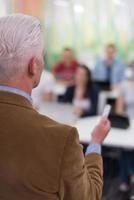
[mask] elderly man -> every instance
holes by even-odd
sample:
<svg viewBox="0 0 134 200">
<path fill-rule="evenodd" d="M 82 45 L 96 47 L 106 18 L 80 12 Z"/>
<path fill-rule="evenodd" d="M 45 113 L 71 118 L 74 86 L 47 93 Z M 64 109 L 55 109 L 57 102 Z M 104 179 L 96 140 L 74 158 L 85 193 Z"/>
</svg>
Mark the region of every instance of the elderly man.
<svg viewBox="0 0 134 200">
<path fill-rule="evenodd" d="M 88 147 L 85 158 L 83 155 L 82 148 L 79 143 L 77 130 L 75 128 L 60 124 L 48 118 L 37 113 L 32 106 L 31 91 L 38 85 L 43 67 L 43 45 L 41 31 L 41 27 L 39 21 L 34 17 L 18 14 L 0 18 L 0 199 L 13 200 L 98 200 L 101 198 L 102 188 L 102 159 L 100 153 L 100 145 L 109 131 L 110 127 L 109 121 L 106 119 L 102 119 L 100 123 L 94 128 L 91 144 L 92 145 Z"/>
</svg>

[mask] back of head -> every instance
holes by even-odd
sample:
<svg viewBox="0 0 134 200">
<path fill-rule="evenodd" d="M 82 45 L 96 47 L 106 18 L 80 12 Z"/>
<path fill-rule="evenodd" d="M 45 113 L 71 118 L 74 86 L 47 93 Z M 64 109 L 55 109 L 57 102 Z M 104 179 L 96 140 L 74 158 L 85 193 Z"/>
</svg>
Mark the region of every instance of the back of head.
<svg viewBox="0 0 134 200">
<path fill-rule="evenodd" d="M 41 29 L 40 23 L 38 19 L 34 17 L 21 14 L 15 14 L 0 18 L 0 81 L 14 81 L 20 78 L 26 72 L 27 68 L 26 68 L 30 59 L 34 56 L 38 56 L 37 57 L 41 56 L 41 55 L 43 48 Z"/>
</svg>

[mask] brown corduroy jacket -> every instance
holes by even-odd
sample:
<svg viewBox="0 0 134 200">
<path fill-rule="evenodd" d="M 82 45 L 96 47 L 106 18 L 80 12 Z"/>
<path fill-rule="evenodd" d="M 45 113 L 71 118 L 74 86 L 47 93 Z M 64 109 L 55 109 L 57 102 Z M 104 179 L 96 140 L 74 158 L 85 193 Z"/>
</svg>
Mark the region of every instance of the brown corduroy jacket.
<svg viewBox="0 0 134 200">
<path fill-rule="evenodd" d="M 41 115 L 36 111 L 33 108 L 28 100 L 18 95 L 6 92 L 0 92 L 0 200 L 100 200 L 102 191 L 102 157 L 96 154 L 91 154 L 85 157 L 83 154 L 82 147 L 79 143 L 78 134 L 76 129 L 72 127 L 60 124 L 46 117 Z"/>
</svg>

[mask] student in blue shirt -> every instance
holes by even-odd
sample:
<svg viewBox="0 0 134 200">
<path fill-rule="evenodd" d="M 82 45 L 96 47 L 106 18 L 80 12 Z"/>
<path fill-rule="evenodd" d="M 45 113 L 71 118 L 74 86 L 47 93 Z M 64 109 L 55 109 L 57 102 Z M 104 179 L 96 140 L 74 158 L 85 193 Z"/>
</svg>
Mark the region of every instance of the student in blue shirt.
<svg viewBox="0 0 134 200">
<path fill-rule="evenodd" d="M 93 72 L 93 80 L 96 81 L 109 82 L 112 87 L 114 87 L 119 84 L 123 79 L 124 81 L 124 69 L 125 69 L 124 65 L 120 60 L 116 58 L 116 49 L 114 45 L 115 44 L 108 44 L 106 47 L 106 54 L 105 58 L 98 61 L 97 62 L 95 66 L 95 68 Z"/>
</svg>

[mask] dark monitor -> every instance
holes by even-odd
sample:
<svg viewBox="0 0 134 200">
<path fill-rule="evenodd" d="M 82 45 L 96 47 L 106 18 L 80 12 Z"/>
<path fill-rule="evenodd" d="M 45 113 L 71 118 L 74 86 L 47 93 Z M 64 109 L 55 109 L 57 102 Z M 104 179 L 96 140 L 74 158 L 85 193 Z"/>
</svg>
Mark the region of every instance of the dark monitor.
<svg viewBox="0 0 134 200">
<path fill-rule="evenodd" d="M 101 91 L 110 91 L 111 89 L 111 87 L 110 82 L 106 81 L 94 81 L 95 86 L 96 85 L 100 92 Z"/>
</svg>

